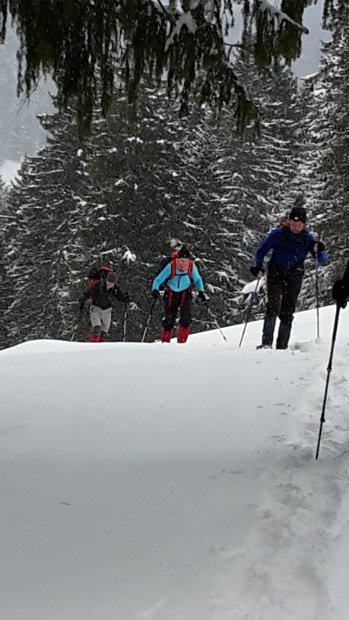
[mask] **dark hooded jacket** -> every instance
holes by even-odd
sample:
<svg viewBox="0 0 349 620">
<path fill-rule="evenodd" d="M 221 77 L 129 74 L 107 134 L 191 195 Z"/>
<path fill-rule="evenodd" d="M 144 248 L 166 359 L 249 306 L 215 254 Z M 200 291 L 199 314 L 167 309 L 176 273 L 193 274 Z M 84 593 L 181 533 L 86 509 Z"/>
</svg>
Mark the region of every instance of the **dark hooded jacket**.
<svg viewBox="0 0 349 620">
<path fill-rule="evenodd" d="M 122 301 L 126 301 L 126 295 L 128 294 L 122 292 L 120 288 L 116 285 L 111 289 L 107 290 L 105 282 L 97 282 L 82 295 L 81 301 L 82 305 L 87 299 L 91 299 L 93 305 L 97 306 L 104 310 L 112 307 L 114 301 L 117 300 Z"/>
</svg>

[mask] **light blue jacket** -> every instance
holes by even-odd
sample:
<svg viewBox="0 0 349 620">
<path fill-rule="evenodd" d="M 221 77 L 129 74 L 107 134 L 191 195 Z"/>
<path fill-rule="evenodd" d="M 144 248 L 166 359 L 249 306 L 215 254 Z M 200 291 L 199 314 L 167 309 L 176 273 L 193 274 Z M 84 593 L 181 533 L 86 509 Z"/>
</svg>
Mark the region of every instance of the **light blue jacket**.
<svg viewBox="0 0 349 620">
<path fill-rule="evenodd" d="M 195 264 L 193 264 L 191 279 L 186 271 L 184 274 L 176 267 L 176 275 L 172 278 L 170 278 L 171 272 L 171 263 L 168 263 L 165 267 L 155 278 L 152 285 L 152 290 L 159 290 L 159 288 L 167 279 L 167 285 L 173 292 L 181 292 L 189 288 L 193 281 L 195 288 L 199 291 L 203 291 L 204 289 L 203 281 Z"/>
</svg>

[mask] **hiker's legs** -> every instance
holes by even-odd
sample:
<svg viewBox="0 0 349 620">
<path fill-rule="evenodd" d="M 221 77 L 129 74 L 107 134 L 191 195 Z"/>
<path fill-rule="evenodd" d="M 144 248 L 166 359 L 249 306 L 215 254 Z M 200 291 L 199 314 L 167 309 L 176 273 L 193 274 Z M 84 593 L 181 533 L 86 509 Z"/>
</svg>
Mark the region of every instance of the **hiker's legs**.
<svg viewBox="0 0 349 620">
<path fill-rule="evenodd" d="M 101 334 L 104 339 L 108 336 L 108 334 L 110 327 L 111 322 L 112 308 L 107 308 L 109 309 L 102 309 L 101 312 L 101 324 L 102 334 Z"/>
<path fill-rule="evenodd" d="M 89 337 L 89 342 L 100 342 L 101 332 L 102 331 L 101 324 L 101 315 L 102 309 L 97 306 L 92 305 L 90 309 L 90 318 L 92 329 L 92 333 Z"/>
<path fill-rule="evenodd" d="M 173 329 L 175 322 L 177 314 L 179 303 L 179 298 L 178 294 L 173 292 L 170 289 L 165 295 L 164 304 L 164 308 L 165 314 L 162 323 L 161 338 L 162 342 L 169 342 L 173 334 Z"/>
<path fill-rule="evenodd" d="M 192 318 L 191 309 L 191 295 L 189 291 L 185 291 L 185 292 L 181 294 L 180 309 L 180 318 L 179 322 L 180 324 L 178 329 L 177 338 L 178 343 L 184 343 L 186 342 L 190 332 L 190 326 Z"/>
<path fill-rule="evenodd" d="M 168 343 L 170 342 L 173 335 L 173 329 L 169 330 L 168 330 L 163 327 L 161 328 L 160 337 L 162 342 L 166 342 Z"/>
<path fill-rule="evenodd" d="M 282 291 L 282 282 L 280 273 L 276 268 L 271 265 L 268 269 L 267 282 L 267 302 L 263 325 L 262 342 L 262 346 L 272 346 L 276 319 L 280 311 Z"/>
<path fill-rule="evenodd" d="M 177 342 L 180 343 L 185 343 L 187 340 L 190 333 L 190 326 L 183 327 L 181 324 L 178 328 L 177 337 Z"/>
<path fill-rule="evenodd" d="M 279 316 L 280 322 L 276 346 L 277 349 L 287 349 L 292 327 L 293 317 L 297 301 L 301 288 L 304 270 L 295 270 L 289 270 L 288 273 L 283 282 L 283 290 L 281 308 Z"/>
</svg>

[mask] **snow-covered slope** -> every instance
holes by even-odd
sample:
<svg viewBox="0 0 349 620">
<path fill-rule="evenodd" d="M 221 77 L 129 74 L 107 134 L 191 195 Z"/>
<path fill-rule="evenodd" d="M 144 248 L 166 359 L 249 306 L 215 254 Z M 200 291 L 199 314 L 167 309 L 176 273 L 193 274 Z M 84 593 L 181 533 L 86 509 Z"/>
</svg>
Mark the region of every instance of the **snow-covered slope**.
<svg viewBox="0 0 349 620">
<path fill-rule="evenodd" d="M 320 310 L 321 342 L 316 342 L 316 312 L 312 311 L 296 314 L 291 348 L 287 351 L 254 351 L 260 339 L 261 323 L 249 324 L 242 347 L 238 348 L 243 325 L 226 329 L 227 344 L 218 331 L 192 336 L 187 345 L 137 344 L 120 343 L 97 345 L 48 341 L 31 342 L 0 352 L 1 399 L 0 432 L 1 525 L 0 619 L 11 620 L 347 620 L 349 597 L 347 582 L 349 554 L 349 385 L 348 381 L 349 309 L 341 312 L 319 461 L 314 459 L 335 310 L 334 306 Z"/>
</svg>

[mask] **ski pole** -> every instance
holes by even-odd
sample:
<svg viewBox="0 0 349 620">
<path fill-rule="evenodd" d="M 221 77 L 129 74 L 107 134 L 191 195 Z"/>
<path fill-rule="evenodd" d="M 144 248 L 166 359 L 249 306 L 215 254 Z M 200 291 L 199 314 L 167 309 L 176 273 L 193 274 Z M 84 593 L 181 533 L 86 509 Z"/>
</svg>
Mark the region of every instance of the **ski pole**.
<svg viewBox="0 0 349 620">
<path fill-rule="evenodd" d="M 74 341 L 76 334 L 79 328 L 79 324 L 82 319 L 83 315 L 83 308 L 80 308 L 80 314 L 79 321 L 76 325 L 74 329 L 73 329 L 71 334 L 70 341 Z"/>
<path fill-rule="evenodd" d="M 152 314 L 156 300 L 156 298 L 154 298 L 151 305 L 149 313 L 147 319 L 144 331 L 142 337 L 141 342 L 144 342 L 149 326 Z"/>
<path fill-rule="evenodd" d="M 317 339 L 319 339 L 320 335 L 320 331 L 319 310 L 319 292 L 318 271 L 319 264 L 318 259 L 318 252 L 316 252 L 315 257 L 315 274 L 316 294 L 316 300 L 317 320 Z"/>
<path fill-rule="evenodd" d="M 318 438 L 316 453 L 316 461 L 318 458 L 319 454 L 322 431 L 323 425 L 325 421 L 325 413 L 327 397 L 330 377 L 330 375 L 332 368 L 332 361 L 334 350 L 338 325 L 339 318 L 340 306 L 337 304 L 336 312 L 333 330 L 332 338 L 332 342 L 329 360 L 327 370 L 327 377 L 324 395 L 321 415 L 320 420 L 320 424 Z"/>
<path fill-rule="evenodd" d="M 74 341 L 78 328 L 78 325 L 77 325 L 72 332 L 70 339 L 70 341 Z"/>
<path fill-rule="evenodd" d="M 212 318 L 217 328 L 220 332 L 225 342 L 227 342 L 227 339 L 218 323 L 218 322 L 215 315 L 214 314 L 208 306 L 206 302 L 206 305 L 208 313 Z"/>
<path fill-rule="evenodd" d="M 126 340 L 127 321 L 127 309 L 128 305 L 125 301 L 124 305 L 123 324 L 123 336 L 122 341 L 125 342 Z"/>
<path fill-rule="evenodd" d="M 244 326 L 243 330 L 239 344 L 239 348 L 241 347 L 244 337 L 247 326 L 251 312 L 252 306 L 256 298 L 259 285 L 259 279 L 257 279 L 255 288 L 253 292 L 251 292 L 250 297 L 250 301 L 247 312 Z"/>
</svg>

